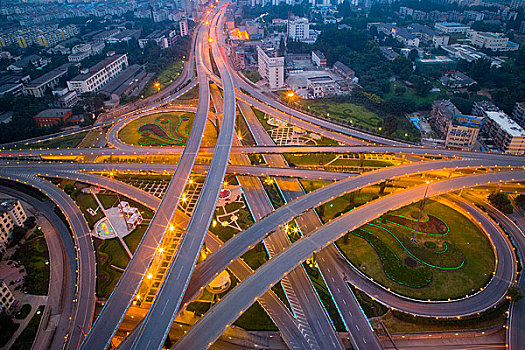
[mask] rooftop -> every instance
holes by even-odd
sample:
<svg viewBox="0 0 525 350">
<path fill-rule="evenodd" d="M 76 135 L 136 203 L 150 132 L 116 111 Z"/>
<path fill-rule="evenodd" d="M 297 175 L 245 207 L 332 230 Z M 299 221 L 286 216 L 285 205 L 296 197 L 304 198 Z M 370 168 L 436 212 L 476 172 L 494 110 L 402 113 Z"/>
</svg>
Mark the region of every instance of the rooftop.
<svg viewBox="0 0 525 350">
<path fill-rule="evenodd" d="M 486 111 L 485 114 L 486 116 L 497 124 L 502 129 L 510 135 L 514 137 L 525 137 L 525 130 L 506 114 L 503 112 Z"/>
</svg>

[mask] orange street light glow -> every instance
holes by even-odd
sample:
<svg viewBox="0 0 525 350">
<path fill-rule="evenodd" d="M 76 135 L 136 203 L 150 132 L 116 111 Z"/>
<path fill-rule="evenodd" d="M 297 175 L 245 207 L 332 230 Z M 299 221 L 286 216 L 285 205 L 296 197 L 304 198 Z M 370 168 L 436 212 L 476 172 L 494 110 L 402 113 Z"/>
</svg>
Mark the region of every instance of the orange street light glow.
<svg viewBox="0 0 525 350">
<path fill-rule="evenodd" d="M 212 43 L 213 42 L 213 38 L 209 37 L 211 38 L 208 38 L 209 43 Z"/>
</svg>

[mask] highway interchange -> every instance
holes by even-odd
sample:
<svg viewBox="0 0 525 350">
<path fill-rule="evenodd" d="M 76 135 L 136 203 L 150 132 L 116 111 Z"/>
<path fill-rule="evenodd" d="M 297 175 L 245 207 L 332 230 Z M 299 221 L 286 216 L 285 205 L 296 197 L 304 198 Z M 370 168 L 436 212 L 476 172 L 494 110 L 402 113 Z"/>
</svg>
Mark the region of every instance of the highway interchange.
<svg viewBox="0 0 525 350">
<path fill-rule="evenodd" d="M 493 278 L 482 290 L 465 298 L 443 302 L 426 302 L 413 300 L 394 294 L 361 274 L 345 261 L 332 243 L 346 232 L 367 223 L 387 212 L 422 199 L 425 185 L 415 186 L 370 202 L 323 225 L 312 209 L 341 195 L 391 179 L 432 171 L 483 168 L 489 171 L 437 181 L 428 188 L 428 196 L 440 195 L 465 188 L 489 184 L 525 181 L 524 157 L 495 154 L 418 147 L 368 134 L 297 111 L 269 98 L 231 69 L 225 55 L 223 26 L 225 6 L 221 3 L 205 16 L 195 30 L 194 47 L 181 76 L 170 88 L 139 104 L 124 107 L 108 115 L 95 127 L 110 127 L 107 136 L 110 148 L 13 150 L 15 144 L 4 145 L 0 155 L 0 177 L 38 188 L 58 205 L 68 220 L 74 239 L 77 257 L 77 284 L 65 344 L 68 349 L 104 349 L 109 346 L 145 275 L 170 225 L 176 225 L 184 234 L 154 303 L 144 319 L 123 343 L 122 348 L 139 349 L 161 349 L 174 319 L 218 273 L 228 268 L 241 282 L 208 312 L 175 344 L 174 349 L 206 349 L 254 302 L 259 302 L 277 325 L 286 344 L 292 349 L 341 349 L 343 345 L 303 268 L 297 266 L 317 252 L 319 267 L 356 349 L 380 349 L 381 345 L 360 308 L 347 282 L 392 308 L 416 315 L 435 317 L 455 317 L 475 314 L 491 308 L 502 300 L 517 274 L 516 261 L 511 243 L 496 225 L 482 212 L 462 200 L 458 204 L 485 227 L 495 248 L 497 263 Z M 122 277 L 94 323 L 96 269 L 94 248 L 86 221 L 72 199 L 51 182 L 50 178 L 72 179 L 110 189 L 154 209 L 155 215 Z M 190 111 L 196 114 L 190 136 L 184 147 L 139 147 L 125 144 L 118 139 L 118 131 L 133 119 L 162 111 Z M 281 154 L 311 152 L 410 155 L 439 159 L 404 164 L 357 174 L 290 168 Z M 226 172 L 236 174 L 256 224 L 223 243 L 208 230 Z M 253 114 L 250 106 L 337 141 L 346 146 L 276 146 Z M 110 178 L 89 172 L 126 172 L 148 171 L 173 175 L 162 201 L 136 188 Z M 181 157 L 176 164 L 148 163 L 85 163 L 67 161 L 93 155 L 126 155 L 133 156 L 164 155 Z M 206 180 L 191 217 L 181 214 L 177 207 L 192 172 L 206 174 Z M 216 147 L 200 147 L 208 116 L 211 97 L 217 115 L 222 115 Z M 239 257 L 262 240 L 272 258 L 254 272 Z M 512 307 L 508 346 L 518 350 L 525 310 L 524 303 Z M 275 210 L 255 176 L 274 176 L 286 204 Z M 190 81 L 196 69 L 200 98 L 197 108 L 176 106 L 175 99 L 196 85 Z M 257 145 L 242 146 L 235 131 L 236 104 Z M 305 195 L 297 178 L 332 180 L 337 181 Z M 282 226 L 295 218 L 304 237 L 294 243 L 290 242 Z M 269 288 L 281 280 L 293 310 L 293 315 Z M 512 234 L 523 260 L 523 232 L 514 224 Z M 263 154 L 268 166 L 252 166 L 247 154 Z M 204 242 L 212 254 L 201 263 L 195 264 Z M 211 164 L 203 166 L 195 163 L 198 155 L 214 155 Z M 210 80 L 221 87 L 222 96 L 210 88 Z M 220 78 L 211 70 L 211 58 L 217 66 Z M 50 136 L 29 142 L 49 140 Z M 504 216 L 500 220 L 512 227 Z M 62 162 L 46 162 L 51 158 Z"/>
</svg>

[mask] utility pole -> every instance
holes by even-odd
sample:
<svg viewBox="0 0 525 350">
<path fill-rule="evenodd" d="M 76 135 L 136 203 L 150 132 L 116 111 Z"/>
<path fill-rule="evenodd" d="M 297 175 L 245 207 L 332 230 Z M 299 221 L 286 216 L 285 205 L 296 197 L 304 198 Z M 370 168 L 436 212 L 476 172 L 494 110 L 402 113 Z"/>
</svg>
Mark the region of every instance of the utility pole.
<svg viewBox="0 0 525 350">
<path fill-rule="evenodd" d="M 426 187 L 424 195 L 420 208 L 420 210 L 414 233 L 412 240 L 413 243 L 416 243 L 416 234 L 417 234 L 421 218 L 423 209 L 424 209 L 425 202 L 429 186 L 431 182 L 432 181 L 426 180 L 425 183 L 426 183 Z"/>
</svg>

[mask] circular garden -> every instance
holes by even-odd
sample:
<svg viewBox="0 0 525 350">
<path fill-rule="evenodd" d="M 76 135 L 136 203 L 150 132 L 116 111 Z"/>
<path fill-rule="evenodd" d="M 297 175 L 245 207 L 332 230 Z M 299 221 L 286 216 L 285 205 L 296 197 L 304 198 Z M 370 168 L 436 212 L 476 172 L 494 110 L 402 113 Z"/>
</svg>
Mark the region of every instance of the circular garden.
<svg viewBox="0 0 525 350">
<path fill-rule="evenodd" d="M 416 242 L 412 241 L 416 227 L 420 202 L 389 213 L 349 233 L 337 241 L 337 245 L 350 262 L 366 275 L 387 288 L 399 294 L 418 299 L 444 300 L 458 298 L 475 293 L 489 282 L 495 267 L 495 256 L 489 240 L 482 231 L 466 217 L 457 211 L 436 201 L 429 200 L 425 206 L 416 234 Z"/>
</svg>

